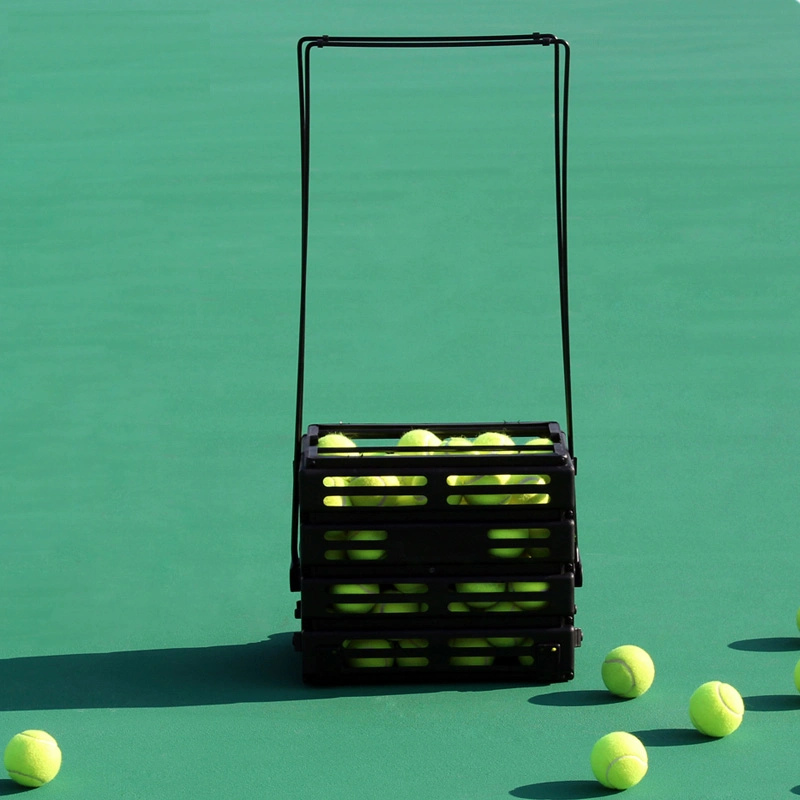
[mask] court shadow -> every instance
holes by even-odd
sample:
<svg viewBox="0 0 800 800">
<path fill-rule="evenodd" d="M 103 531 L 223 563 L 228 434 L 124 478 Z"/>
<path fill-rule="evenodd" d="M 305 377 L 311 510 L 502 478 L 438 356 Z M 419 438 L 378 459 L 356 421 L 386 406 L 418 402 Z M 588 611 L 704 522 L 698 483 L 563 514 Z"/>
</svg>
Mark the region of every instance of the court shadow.
<svg viewBox="0 0 800 800">
<path fill-rule="evenodd" d="M 558 781 L 538 783 L 519 787 L 508 793 L 514 797 L 526 800 L 585 800 L 592 798 L 607 797 L 618 792 L 605 788 L 596 781 L 587 781 L 576 780 L 572 781 Z"/>
<path fill-rule="evenodd" d="M 800 795 L 800 785 L 793 787 L 790 791 L 791 793 L 796 795 Z"/>
<path fill-rule="evenodd" d="M 800 696 L 796 695 L 763 695 L 761 696 L 749 696 L 743 698 L 746 710 L 760 712 L 791 711 L 800 711 Z"/>
<path fill-rule="evenodd" d="M 275 633 L 262 642 L 223 646 L 10 658 L 0 661 L 0 711 L 63 709 L 173 707 L 280 701 L 417 694 L 451 691 L 470 692 L 495 691 L 499 688 L 515 688 L 512 684 L 438 683 L 311 686 L 303 683 L 301 657 L 292 646 L 293 633 Z"/>
<path fill-rule="evenodd" d="M 548 706 L 572 707 L 602 705 L 607 705 L 625 702 L 625 699 L 612 695 L 609 691 L 595 690 L 574 690 L 549 693 L 535 696 L 528 701 L 533 704 Z"/>
<path fill-rule="evenodd" d="M 12 795 L 24 792 L 30 791 L 29 788 L 21 786 L 10 780 L 4 779 L 0 779 L 0 796 Z"/>
<path fill-rule="evenodd" d="M 693 728 L 661 728 L 630 732 L 635 736 L 640 739 L 646 747 L 672 747 L 702 744 L 714 740 L 701 734 Z"/>
<path fill-rule="evenodd" d="M 750 652 L 793 652 L 800 651 L 800 637 L 766 637 L 734 641 L 729 644 L 729 648 L 736 650 Z"/>
</svg>

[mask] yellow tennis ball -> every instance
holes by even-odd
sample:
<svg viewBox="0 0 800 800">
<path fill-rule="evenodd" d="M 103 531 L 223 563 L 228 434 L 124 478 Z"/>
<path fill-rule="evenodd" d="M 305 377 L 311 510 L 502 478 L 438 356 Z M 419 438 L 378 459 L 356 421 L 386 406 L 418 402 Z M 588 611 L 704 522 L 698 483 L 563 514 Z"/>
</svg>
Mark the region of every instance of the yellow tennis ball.
<svg viewBox="0 0 800 800">
<path fill-rule="evenodd" d="M 403 434 L 398 441 L 398 445 L 402 447 L 438 447 L 442 443 L 441 439 L 430 431 L 423 429 L 413 429 Z"/>
<path fill-rule="evenodd" d="M 448 603 L 447 610 L 454 613 L 463 613 L 472 611 L 472 609 L 465 603 L 459 601 L 457 602 L 452 602 Z"/>
<path fill-rule="evenodd" d="M 601 668 L 601 676 L 606 687 L 611 693 L 624 698 L 635 698 L 645 693 L 651 686 L 654 680 L 655 672 L 653 661 L 647 652 L 641 648 L 634 645 L 623 645 L 612 650 L 607 654 Z"/>
<path fill-rule="evenodd" d="M 427 593 L 428 589 L 427 584 L 417 583 L 399 583 L 395 584 L 395 588 L 399 591 L 405 594 L 422 594 Z"/>
<path fill-rule="evenodd" d="M 324 537 L 324 541 L 339 542 L 343 542 L 347 540 L 348 536 L 347 532 L 343 530 L 330 530 L 325 532 Z M 343 560 L 347 557 L 344 549 L 329 549 L 325 551 L 324 556 L 326 560 Z"/>
<path fill-rule="evenodd" d="M 794 682 L 796 687 L 800 692 L 800 662 L 799 660 L 795 667 L 794 672 Z"/>
<path fill-rule="evenodd" d="M 396 660 L 397 665 L 401 667 L 423 667 L 428 665 L 429 661 L 427 657 L 423 655 L 417 656 L 398 656 Z M 404 639 L 399 641 L 400 648 L 406 650 L 425 650 L 428 646 L 428 640 L 424 639 Z"/>
<path fill-rule="evenodd" d="M 506 485 L 523 488 L 511 492 L 508 501 L 509 505 L 514 505 L 523 504 L 527 505 L 534 504 L 546 504 L 550 502 L 550 495 L 546 493 L 534 492 L 530 492 L 530 487 L 546 485 L 548 481 L 542 475 L 510 475 Z"/>
<path fill-rule="evenodd" d="M 337 450 L 357 448 L 357 445 L 350 438 L 340 433 L 330 433 L 322 436 L 318 440 L 318 448 L 329 448 Z M 356 455 L 355 453 L 351 454 L 346 455 Z"/>
<path fill-rule="evenodd" d="M 483 447 L 494 446 L 499 446 L 504 447 L 515 446 L 516 443 L 508 435 L 498 432 L 485 432 L 474 439 L 472 444 Z"/>
<path fill-rule="evenodd" d="M 27 730 L 15 735 L 8 744 L 4 753 L 4 765 L 11 779 L 22 786 L 31 787 L 39 787 L 51 781 L 59 772 L 62 760 L 62 753 L 55 739 L 49 734 L 40 730 Z"/>
<path fill-rule="evenodd" d="M 335 584 L 330 589 L 330 593 L 334 595 L 353 595 L 351 596 L 378 594 L 380 587 L 376 584 Z M 346 600 L 348 601 L 335 603 L 333 608 L 342 613 L 369 613 L 374 606 L 374 602 L 360 602 L 357 600 Z"/>
<path fill-rule="evenodd" d="M 698 731 L 710 737 L 720 738 L 728 735 L 736 730 L 742 722 L 745 709 L 742 697 L 736 689 L 728 684 L 716 680 L 702 684 L 692 695 L 689 704 L 689 714 L 691 722 Z"/>
<path fill-rule="evenodd" d="M 449 663 L 454 666 L 490 666 L 494 661 L 494 655 L 477 655 L 455 656 L 450 657 Z M 450 639 L 448 643 L 450 648 L 485 648 L 492 649 L 492 647 L 486 639 L 478 638 L 463 637 Z"/>
<path fill-rule="evenodd" d="M 545 446 L 552 446 L 553 444 L 552 440 L 548 438 L 542 437 L 535 437 L 524 443 L 527 446 L 536 446 L 540 445 Z"/>
<path fill-rule="evenodd" d="M 335 495 L 326 495 L 323 499 L 324 505 L 330 507 L 348 507 L 352 505 L 349 496 Z M 343 487 L 348 485 L 348 480 L 341 476 L 327 476 L 323 478 L 323 484 L 326 488 L 333 487 Z"/>
<path fill-rule="evenodd" d="M 505 485 L 510 476 L 508 475 L 487 475 L 479 476 L 469 475 L 457 476 L 456 484 L 460 486 L 496 486 Z M 493 493 L 491 494 L 465 494 L 464 496 L 468 504 L 473 505 L 498 505 L 506 503 L 511 495 L 503 493 Z"/>
<path fill-rule="evenodd" d="M 490 529 L 487 534 L 488 538 L 494 540 L 515 540 L 522 539 L 527 540 L 529 537 L 528 529 Z M 523 555 L 525 551 L 525 547 L 510 547 L 506 545 L 502 547 L 489 549 L 489 554 L 495 557 L 504 558 L 517 558 Z"/>
<path fill-rule="evenodd" d="M 465 437 L 455 436 L 457 437 L 449 437 L 441 442 L 441 446 L 446 447 L 467 447 L 472 445 L 472 441 Z"/>
<path fill-rule="evenodd" d="M 393 506 L 397 505 L 397 495 L 384 495 L 376 493 L 375 494 L 355 495 L 351 497 L 352 506 L 362 507 Z M 394 476 L 359 476 L 353 478 L 350 482 L 350 486 L 357 487 L 374 487 L 377 489 L 392 486 L 399 486 L 398 478 Z"/>
<path fill-rule="evenodd" d="M 797 625 L 799 631 L 800 629 L 800 608 L 799 608 L 796 615 L 796 623 Z"/>
<path fill-rule="evenodd" d="M 514 581 L 509 584 L 509 591 L 513 592 L 542 594 L 549 589 L 549 583 L 541 581 L 534 582 L 528 581 Z M 548 601 L 529 598 L 525 599 L 513 599 L 513 601 L 520 609 L 528 611 L 544 608 L 548 605 Z"/>
<path fill-rule="evenodd" d="M 534 658 L 532 654 L 527 654 L 525 655 L 520 655 L 518 658 L 519 663 L 524 666 L 532 666 L 534 663 Z M 531 638 L 527 638 L 519 644 L 523 647 L 529 648 L 531 653 L 535 641 Z"/>
<path fill-rule="evenodd" d="M 391 667 L 395 659 L 391 656 L 374 656 L 352 657 L 348 659 L 351 666 L 362 668 L 379 667 Z M 391 644 L 388 640 L 374 639 L 365 639 L 361 640 L 349 640 L 344 642 L 344 647 L 349 650 L 378 650 L 393 649 Z"/>
<path fill-rule="evenodd" d="M 523 639 L 519 637 L 510 637 L 507 636 L 503 637 L 487 637 L 487 641 L 494 647 L 513 647 L 521 645 L 523 641 Z"/>
<path fill-rule="evenodd" d="M 348 541 L 385 541 L 388 537 L 388 533 L 384 530 L 359 530 L 348 533 Z M 347 551 L 348 558 L 352 560 L 380 560 L 386 556 L 386 551 L 382 549 L 354 549 L 352 548 Z"/>
<path fill-rule="evenodd" d="M 595 743 L 590 756 L 591 769 L 598 781 L 605 787 L 620 790 L 629 788 L 639 783 L 647 772 L 648 766 L 648 757 L 645 747 L 638 738 L 626 732 L 612 732 L 602 737 Z"/>
<path fill-rule="evenodd" d="M 427 605 L 410 601 L 399 591 L 387 591 L 383 596 L 388 598 L 377 603 L 372 610 L 372 613 L 416 613 L 422 610 L 427 610 Z"/>
<path fill-rule="evenodd" d="M 484 593 L 501 593 L 506 591 L 506 583 L 502 582 L 471 582 L 456 584 L 456 590 L 461 594 Z M 485 609 L 494 605 L 498 601 L 489 600 L 470 601 L 467 597 L 462 601 L 472 608 L 481 608 Z"/>
</svg>

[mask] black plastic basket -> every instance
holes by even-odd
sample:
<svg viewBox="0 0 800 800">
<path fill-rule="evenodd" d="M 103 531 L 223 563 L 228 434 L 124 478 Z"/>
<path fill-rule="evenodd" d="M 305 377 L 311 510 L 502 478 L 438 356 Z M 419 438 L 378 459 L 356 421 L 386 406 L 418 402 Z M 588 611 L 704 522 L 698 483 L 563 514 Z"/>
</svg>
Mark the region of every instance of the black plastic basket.
<svg viewBox="0 0 800 800">
<path fill-rule="evenodd" d="M 298 43 L 302 160 L 302 263 L 290 587 L 302 595 L 295 614 L 302 624 L 294 645 L 302 652 L 304 680 L 311 683 L 390 682 L 473 679 L 548 682 L 570 680 L 574 674 L 574 648 L 580 645 L 582 632 L 574 626 L 574 590 L 582 584 L 582 567 L 578 550 L 569 343 L 566 225 L 566 163 L 569 45 L 551 34 L 536 34 L 504 37 L 360 38 L 305 37 Z M 310 53 L 317 47 L 481 47 L 524 46 L 551 47 L 554 54 L 554 118 L 557 245 L 567 429 L 554 422 L 523 422 L 368 424 L 312 424 L 303 432 L 303 411 L 308 243 L 310 100 Z M 398 446 L 400 437 L 411 429 L 427 429 L 443 440 L 495 431 L 508 435 L 507 444 L 486 446 L 447 444 L 431 448 Z M 320 446 L 319 441 L 327 433 L 345 434 L 356 446 L 339 449 Z M 392 476 L 392 486 L 355 486 L 353 478 Z M 500 481 L 485 480 L 482 476 L 504 476 Z"/>
</svg>

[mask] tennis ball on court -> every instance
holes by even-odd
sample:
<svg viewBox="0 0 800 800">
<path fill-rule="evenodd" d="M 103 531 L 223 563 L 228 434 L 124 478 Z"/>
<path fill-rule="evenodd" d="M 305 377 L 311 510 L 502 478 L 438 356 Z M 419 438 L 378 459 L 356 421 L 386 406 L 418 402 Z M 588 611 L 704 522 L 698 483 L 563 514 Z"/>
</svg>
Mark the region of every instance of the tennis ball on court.
<svg viewBox="0 0 800 800">
<path fill-rule="evenodd" d="M 481 447 L 496 446 L 507 447 L 517 445 L 508 435 L 498 432 L 487 432 L 480 435 L 473 440 L 473 444 Z"/>
<path fill-rule="evenodd" d="M 388 533 L 384 530 L 359 530 L 348 533 L 348 541 L 385 541 L 388 537 Z M 357 549 L 351 548 L 347 550 L 348 558 L 352 560 L 380 560 L 386 556 L 386 551 L 382 549 Z"/>
<path fill-rule="evenodd" d="M 62 753 L 55 739 L 46 732 L 39 730 L 27 730 L 15 735 L 6 746 L 4 754 L 4 765 L 11 779 L 22 786 L 31 787 L 39 787 L 51 781 L 59 772 L 62 760 Z"/>
<path fill-rule="evenodd" d="M 383 506 L 388 507 L 397 505 L 397 495 L 385 495 L 377 494 L 357 495 L 352 495 L 351 500 L 353 506 L 362 507 L 370 507 Z M 394 476 L 359 476 L 353 478 L 350 482 L 350 486 L 357 487 L 373 487 L 377 489 L 394 486 L 399 486 L 398 478 Z"/>
<path fill-rule="evenodd" d="M 456 590 L 461 594 L 484 593 L 502 593 L 506 591 L 506 582 L 470 582 L 456 584 Z M 498 601 L 490 600 L 471 601 L 465 597 L 464 602 L 472 608 L 488 608 L 493 605 Z"/>
<path fill-rule="evenodd" d="M 428 657 L 422 656 L 407 656 L 397 657 L 396 661 L 399 667 L 419 667 L 428 666 Z M 405 650 L 424 649 L 428 648 L 428 640 L 424 639 L 404 639 L 399 641 L 399 647 Z"/>
<path fill-rule="evenodd" d="M 388 655 L 384 656 L 374 656 L 352 657 L 348 659 L 351 666 L 360 668 L 379 667 L 391 667 L 394 662 L 394 658 Z M 391 650 L 392 646 L 390 642 L 386 640 L 376 639 L 364 639 L 360 640 L 349 640 L 344 642 L 344 647 L 349 650 Z"/>
<path fill-rule="evenodd" d="M 358 446 L 350 438 L 340 433 L 330 433 L 318 438 L 318 448 L 333 448 L 337 450 L 355 448 Z M 351 455 L 357 455 L 355 453 Z"/>
<path fill-rule="evenodd" d="M 496 486 L 505 485 L 509 478 L 509 475 L 494 475 L 472 476 L 457 476 L 456 484 L 460 486 Z M 494 493 L 490 494 L 465 494 L 464 496 L 468 504 L 473 505 L 498 505 L 506 503 L 509 499 L 509 494 L 501 493 Z"/>
<path fill-rule="evenodd" d="M 647 772 L 648 766 L 648 757 L 645 747 L 637 737 L 625 732 L 612 732 L 599 739 L 592 749 L 590 758 L 591 768 L 598 781 L 605 787 L 620 790 L 629 788 L 639 783 Z"/>
<path fill-rule="evenodd" d="M 549 584 L 545 582 L 516 581 L 509 583 L 509 590 L 512 592 L 524 592 L 541 594 L 549 589 Z M 549 604 L 547 600 L 523 599 L 513 599 L 513 602 L 523 611 L 537 610 L 545 607 Z"/>
<path fill-rule="evenodd" d="M 716 680 L 702 684 L 692 695 L 689 704 L 689 714 L 691 722 L 698 731 L 708 736 L 719 738 L 726 736 L 735 731 L 741 724 L 745 708 L 742 698 L 738 691 L 728 684 Z"/>
<path fill-rule="evenodd" d="M 528 504 L 546 504 L 550 502 L 550 495 L 545 493 L 531 492 L 529 487 L 546 485 L 548 482 L 543 476 L 537 475 L 510 475 L 505 485 L 520 487 L 522 488 L 511 493 L 508 501 L 509 505 Z"/>
<path fill-rule="evenodd" d="M 613 649 L 606 656 L 601 668 L 602 681 L 611 693 L 624 698 L 635 698 L 645 693 L 652 685 L 655 674 L 654 664 L 648 653 L 640 647 L 633 645 L 624 645 Z"/>
<path fill-rule="evenodd" d="M 366 595 L 377 594 L 379 590 L 378 584 L 336 584 L 331 587 L 330 593 L 336 595 Z M 373 601 L 365 602 L 351 601 L 349 600 L 345 602 L 334 603 L 334 608 L 341 613 L 369 613 L 372 609 L 374 605 Z"/>
<path fill-rule="evenodd" d="M 487 534 L 488 538 L 494 540 L 498 539 L 503 540 L 527 540 L 529 537 L 528 529 L 490 529 Z M 523 555 L 525 551 L 525 547 L 510 547 L 506 545 L 502 547 L 489 549 L 489 554 L 496 557 L 503 558 L 517 558 Z"/>
<path fill-rule="evenodd" d="M 455 656 L 450 657 L 449 664 L 456 666 L 490 666 L 494 661 L 494 655 L 477 655 Z M 492 649 L 492 647 L 486 639 L 465 637 L 450 639 L 448 643 L 450 648 L 483 648 Z"/>
</svg>

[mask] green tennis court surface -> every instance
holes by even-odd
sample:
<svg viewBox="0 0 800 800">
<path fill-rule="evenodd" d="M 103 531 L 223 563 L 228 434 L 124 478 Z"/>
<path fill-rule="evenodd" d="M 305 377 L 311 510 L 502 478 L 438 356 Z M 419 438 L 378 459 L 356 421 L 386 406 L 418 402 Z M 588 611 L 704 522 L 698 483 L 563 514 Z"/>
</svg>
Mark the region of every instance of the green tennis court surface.
<svg viewBox="0 0 800 800">
<path fill-rule="evenodd" d="M 674 2 L 430 4 L 195 2 L 9 2 L 0 9 L 0 345 L 0 745 L 24 729 L 45 729 L 59 740 L 65 762 L 42 797 L 325 797 L 329 800 L 521 798 L 542 800 L 607 796 L 588 765 L 597 738 L 616 729 L 636 734 L 647 747 L 650 770 L 631 796 L 654 798 L 791 797 L 800 793 L 796 740 L 800 704 L 792 673 L 800 655 L 796 584 L 797 540 L 798 232 L 800 5 L 793 0 Z M 299 627 L 288 582 L 300 255 L 300 157 L 296 43 L 302 35 L 382 36 L 518 34 L 549 31 L 570 42 L 569 245 L 578 514 L 585 585 L 575 594 L 584 642 L 575 652 L 575 680 L 554 685 L 449 684 L 311 688 L 304 685 L 291 636 Z M 563 420 L 554 236 L 550 60 L 519 52 L 361 53 L 315 52 L 306 422 Z M 747 708 L 740 730 L 717 742 L 701 738 L 688 722 L 688 697 L 709 679 L 738 688 Z M 628 642 L 646 648 L 657 666 L 653 688 L 636 700 L 617 701 L 603 690 L 599 666 L 609 649 Z M 2 774 L 0 796 L 20 790 Z"/>
</svg>

